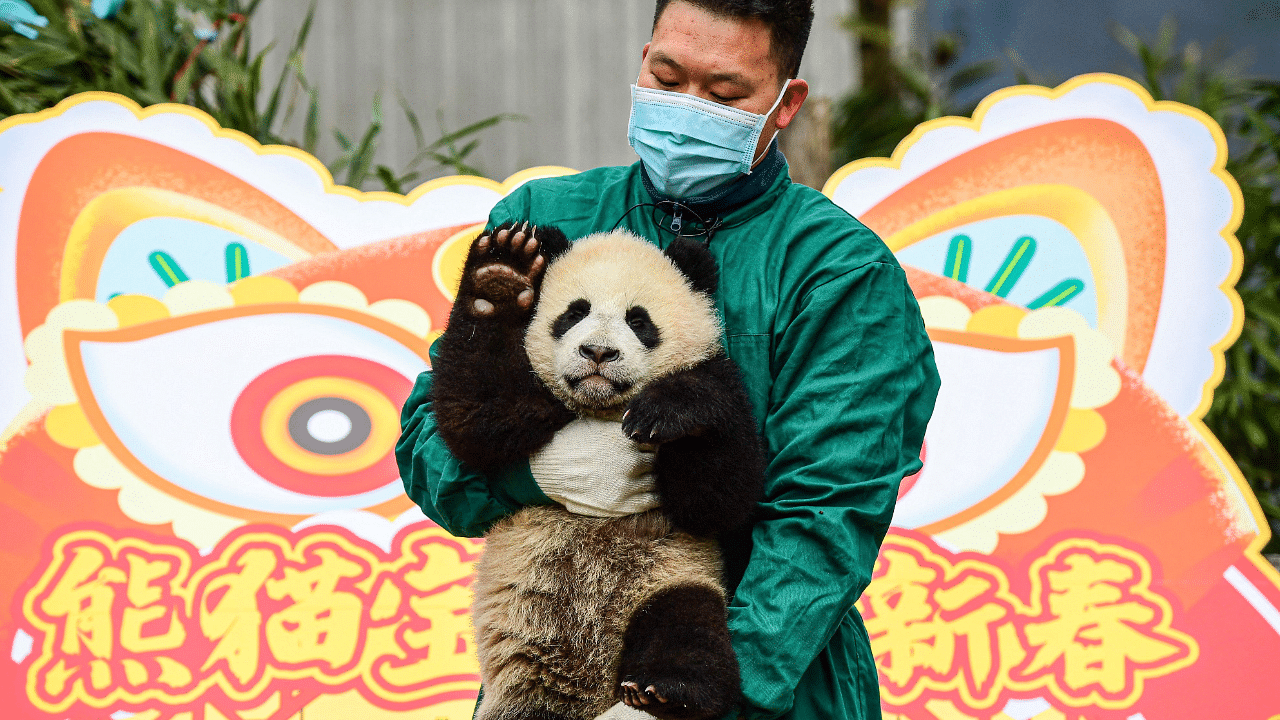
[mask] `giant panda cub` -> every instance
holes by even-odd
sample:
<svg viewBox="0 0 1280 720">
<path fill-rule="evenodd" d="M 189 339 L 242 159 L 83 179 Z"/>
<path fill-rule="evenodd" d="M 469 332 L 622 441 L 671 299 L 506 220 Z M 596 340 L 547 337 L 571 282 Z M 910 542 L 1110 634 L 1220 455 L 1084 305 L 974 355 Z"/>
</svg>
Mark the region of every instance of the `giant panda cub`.
<svg viewBox="0 0 1280 720">
<path fill-rule="evenodd" d="M 741 697 L 737 661 L 729 642 L 717 534 L 746 523 L 763 486 L 763 458 L 740 372 L 720 347 L 721 328 L 713 305 L 719 272 L 707 249 L 695 241 L 679 239 L 664 252 L 627 232 L 600 233 L 571 243 L 555 227 L 506 224 L 475 240 L 469 252 L 456 300 L 434 364 L 433 403 L 440 434 L 458 458 L 479 470 L 496 471 L 538 452 L 564 426 L 583 415 L 615 420 L 630 438 L 657 446 L 654 473 L 661 509 L 605 519 L 574 514 L 557 505 L 528 507 L 492 526 L 474 585 L 473 621 L 484 689 L 478 720 L 589 720 L 622 702 L 662 718 L 705 718 L 725 715 Z"/>
</svg>

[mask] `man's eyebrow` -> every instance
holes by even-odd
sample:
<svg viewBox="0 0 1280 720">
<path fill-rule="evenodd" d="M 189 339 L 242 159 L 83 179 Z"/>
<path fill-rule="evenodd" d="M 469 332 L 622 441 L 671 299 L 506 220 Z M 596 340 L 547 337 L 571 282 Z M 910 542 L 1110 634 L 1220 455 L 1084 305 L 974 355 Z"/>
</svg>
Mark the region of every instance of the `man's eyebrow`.
<svg viewBox="0 0 1280 720">
<path fill-rule="evenodd" d="M 738 73 L 714 73 L 710 76 L 710 80 L 714 83 L 721 82 L 726 82 L 736 84 L 749 88 L 753 85 L 748 81 L 746 77 Z"/>
<path fill-rule="evenodd" d="M 714 73 L 710 75 L 710 81 L 714 83 L 725 82 L 741 85 L 745 88 L 751 88 L 753 85 L 747 78 L 739 73 L 729 72 L 723 73 Z M 684 71 L 683 66 L 673 58 L 659 51 L 655 51 L 652 56 L 652 62 L 662 64 L 678 71 Z"/>
<path fill-rule="evenodd" d="M 659 51 L 654 51 L 652 61 L 658 63 L 668 66 L 676 70 L 683 70 L 683 67 L 673 58 Z"/>
</svg>

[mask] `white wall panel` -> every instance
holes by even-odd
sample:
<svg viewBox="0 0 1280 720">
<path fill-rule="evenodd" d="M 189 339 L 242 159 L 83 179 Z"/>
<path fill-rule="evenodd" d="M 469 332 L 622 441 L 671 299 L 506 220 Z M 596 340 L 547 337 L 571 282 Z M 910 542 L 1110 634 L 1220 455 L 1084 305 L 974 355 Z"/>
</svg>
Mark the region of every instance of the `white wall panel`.
<svg viewBox="0 0 1280 720">
<path fill-rule="evenodd" d="M 441 110 L 450 131 L 499 112 L 520 113 L 527 120 L 505 123 L 482 133 L 480 146 L 470 159 L 493 177 L 501 178 L 524 167 L 551 164 L 581 168 L 633 162 L 634 156 L 626 142 L 630 84 L 635 80 L 642 46 L 649 38 L 654 0 L 317 0 L 317 11 L 303 66 L 320 91 L 322 139 L 319 155 L 328 162 L 338 152 L 329 129 L 336 126 L 352 139 L 368 125 L 373 94 L 382 92 L 385 123 L 377 160 L 398 169 L 413 155 L 413 135 L 397 102 L 401 93 L 422 120 L 429 140 L 438 136 L 436 113 Z M 837 25 L 851 0 L 817 0 L 817 19 L 802 73 L 822 95 L 838 94 L 849 87 L 856 73 L 852 41 Z M 269 56 L 267 76 L 273 79 L 309 6 L 309 0 L 263 0 L 252 28 L 258 48 L 274 38 L 277 47 Z M 306 98 L 301 98 L 285 137 L 301 139 Z"/>
</svg>

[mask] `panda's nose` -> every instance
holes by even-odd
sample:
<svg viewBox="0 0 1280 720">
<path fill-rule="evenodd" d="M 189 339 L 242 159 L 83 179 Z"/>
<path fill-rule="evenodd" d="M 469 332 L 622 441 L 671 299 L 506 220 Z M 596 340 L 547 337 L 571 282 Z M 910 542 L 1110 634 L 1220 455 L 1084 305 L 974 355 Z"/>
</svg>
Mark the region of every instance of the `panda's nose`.
<svg viewBox="0 0 1280 720">
<path fill-rule="evenodd" d="M 617 349 L 593 345 L 584 345 L 580 345 L 579 352 L 582 357 L 600 364 L 617 360 L 621 354 Z"/>
</svg>

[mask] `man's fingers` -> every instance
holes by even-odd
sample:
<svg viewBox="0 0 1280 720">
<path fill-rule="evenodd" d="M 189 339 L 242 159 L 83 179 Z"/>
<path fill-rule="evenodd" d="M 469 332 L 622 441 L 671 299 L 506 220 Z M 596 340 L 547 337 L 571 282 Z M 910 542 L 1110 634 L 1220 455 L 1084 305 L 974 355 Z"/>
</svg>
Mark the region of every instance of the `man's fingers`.
<svg viewBox="0 0 1280 720">
<path fill-rule="evenodd" d="M 662 703 L 667 703 L 668 701 L 666 698 L 657 692 L 655 686 L 651 685 L 647 687 L 645 692 L 655 698 Z"/>
</svg>

